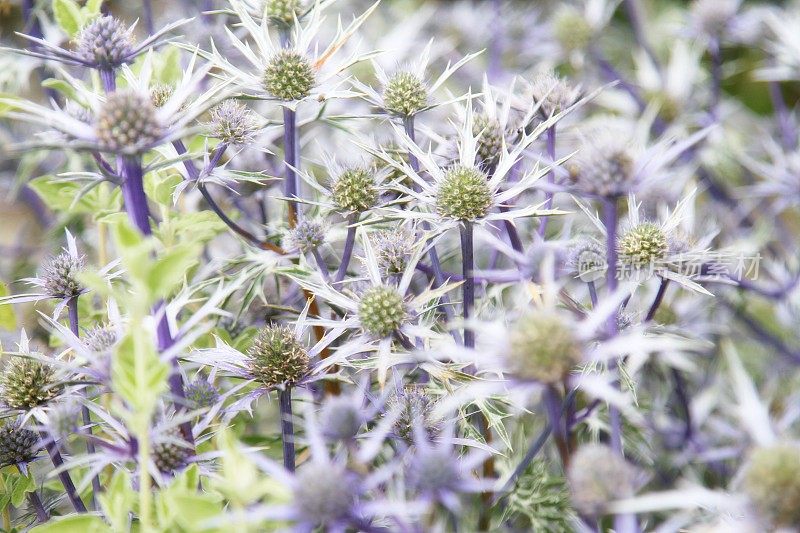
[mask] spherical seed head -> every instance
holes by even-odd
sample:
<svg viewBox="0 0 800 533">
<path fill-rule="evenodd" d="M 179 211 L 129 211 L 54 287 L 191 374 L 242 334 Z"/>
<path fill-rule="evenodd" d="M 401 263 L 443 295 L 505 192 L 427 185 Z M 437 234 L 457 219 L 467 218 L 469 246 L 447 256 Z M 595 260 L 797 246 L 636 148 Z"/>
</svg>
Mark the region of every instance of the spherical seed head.
<svg viewBox="0 0 800 533">
<path fill-rule="evenodd" d="M 68 299 L 77 296 L 82 292 L 82 288 L 77 279 L 77 275 L 84 267 L 82 258 L 74 258 L 67 251 L 47 259 L 43 264 L 42 271 L 39 276 L 43 282 L 42 286 L 46 294 L 54 298 Z"/>
<path fill-rule="evenodd" d="M 501 155 L 504 141 L 504 135 L 502 127 L 499 121 L 484 114 L 479 114 L 474 117 L 472 131 L 473 136 L 477 138 L 477 158 L 483 168 L 490 168 L 496 165 Z"/>
<path fill-rule="evenodd" d="M 413 234 L 405 230 L 393 231 L 380 231 L 373 235 L 372 239 L 379 271 L 383 277 L 388 277 L 394 275 L 403 273 L 408 265 L 408 261 L 412 254 L 415 241 Z"/>
<path fill-rule="evenodd" d="M 577 99 L 579 93 L 564 80 L 550 72 L 546 71 L 537 74 L 531 81 L 531 93 L 534 103 L 540 104 L 540 113 L 547 117 L 561 112 L 570 107 Z"/>
<path fill-rule="evenodd" d="M 457 165 L 448 169 L 438 189 L 436 199 L 436 208 L 440 216 L 447 218 L 466 221 L 472 221 L 483 218 L 487 215 L 492 204 L 492 193 L 486 174 L 477 168 Z"/>
<path fill-rule="evenodd" d="M 570 253 L 568 261 L 568 265 L 572 271 L 583 281 L 593 281 L 602 277 L 606 268 L 606 251 L 604 246 L 593 240 L 585 239 L 580 241 L 570 249 Z"/>
<path fill-rule="evenodd" d="M 586 19 L 577 9 L 572 6 L 563 6 L 554 14 L 553 25 L 553 30 L 556 38 L 566 51 L 572 51 L 584 48 L 588 45 L 594 32 Z"/>
<path fill-rule="evenodd" d="M 93 352 L 98 353 L 106 353 L 112 349 L 118 340 L 118 335 L 115 329 L 109 326 L 99 326 L 87 330 L 82 340 L 87 348 Z"/>
<path fill-rule="evenodd" d="M 378 192 L 373 174 L 365 168 L 351 168 L 342 172 L 335 180 L 332 185 L 332 198 L 337 207 L 344 211 L 360 213 L 374 207 L 378 199 Z"/>
<path fill-rule="evenodd" d="M 150 88 L 150 98 L 153 105 L 157 108 L 161 108 L 173 95 L 175 89 L 173 85 L 160 83 Z"/>
<path fill-rule="evenodd" d="M 307 97 L 315 84 L 315 73 L 309 60 L 301 54 L 292 50 L 281 50 L 270 59 L 264 74 L 264 86 L 267 92 L 276 98 L 286 101 L 296 101 Z"/>
<path fill-rule="evenodd" d="M 644 267 L 655 263 L 665 258 L 668 252 L 668 239 L 663 229 L 657 224 L 650 222 L 643 222 L 628 230 L 620 239 L 618 244 L 620 260 L 624 263 L 636 267 Z"/>
<path fill-rule="evenodd" d="M 796 528 L 800 526 L 800 455 L 800 446 L 789 443 L 780 443 L 775 445 L 756 449 L 751 454 L 743 479 L 743 488 L 759 514 L 774 525 L 779 527 Z"/>
<path fill-rule="evenodd" d="M 440 420 L 434 415 L 433 411 L 435 404 L 422 387 L 414 386 L 407 386 L 400 392 L 392 395 L 387 404 L 387 412 L 399 411 L 399 415 L 394 425 L 394 434 L 408 443 L 412 443 L 415 438 L 415 428 L 421 424 L 427 437 L 431 440 L 437 436 L 441 429 Z"/>
<path fill-rule="evenodd" d="M 300 514 L 305 519 L 316 524 L 327 524 L 346 518 L 352 514 L 352 508 L 356 502 L 357 490 L 357 479 L 343 466 L 333 463 L 310 461 L 299 467 L 295 476 L 294 493 L 294 502 Z"/>
<path fill-rule="evenodd" d="M 217 138 L 228 144 L 237 145 L 247 144 L 254 140 L 259 127 L 254 114 L 244 104 L 232 99 L 228 99 L 211 109 L 210 136 Z"/>
<path fill-rule="evenodd" d="M 383 95 L 384 105 L 387 111 L 400 116 L 410 116 L 418 112 L 427 106 L 428 100 L 428 91 L 423 82 L 419 77 L 409 72 L 398 72 L 391 77 L 387 83 Z"/>
<path fill-rule="evenodd" d="M 607 198 L 616 198 L 627 195 L 631 190 L 636 180 L 633 155 L 627 142 L 617 134 L 609 132 L 594 142 L 583 146 L 579 152 L 576 162 L 570 169 L 571 178 L 576 188 L 583 193 L 591 194 Z"/>
<path fill-rule="evenodd" d="M 159 139 L 163 131 L 156 115 L 156 109 L 149 95 L 143 95 L 133 91 L 124 90 L 110 94 L 100 110 L 95 125 L 96 135 L 104 149 L 115 152 L 134 153 L 143 151 L 150 145 Z"/>
<path fill-rule="evenodd" d="M 301 0 L 266 0 L 266 12 L 269 19 L 273 24 L 285 26 L 289 26 L 293 24 L 296 17 L 299 17 L 303 8 Z"/>
<path fill-rule="evenodd" d="M 311 219 L 302 219 L 295 227 L 288 232 L 286 239 L 288 248 L 306 252 L 314 249 L 325 243 L 325 226 L 319 221 Z"/>
<path fill-rule="evenodd" d="M 296 338 L 293 330 L 284 326 L 270 325 L 261 329 L 254 340 L 248 352 L 247 366 L 254 377 L 268 387 L 285 384 L 292 385 L 301 380 L 309 372 L 309 357 L 307 351 Z"/>
<path fill-rule="evenodd" d="M 211 408 L 219 399 L 219 390 L 211 383 L 205 379 L 201 378 L 197 378 L 184 387 L 184 392 L 185 396 L 192 408 L 197 409 Z"/>
<path fill-rule="evenodd" d="M 582 360 L 582 344 L 576 337 L 567 318 L 554 311 L 544 310 L 536 310 L 524 315 L 513 325 L 509 335 L 509 347 L 505 357 L 508 370 L 519 379 L 536 381 L 544 383 L 558 383 Z"/>
<path fill-rule="evenodd" d="M 322 434 L 329 439 L 336 441 L 348 441 L 354 438 L 358 433 L 365 421 L 359 404 L 353 401 L 353 399 L 346 396 L 335 396 L 327 399 L 323 405 L 320 417 Z"/>
<path fill-rule="evenodd" d="M 134 47 L 131 31 L 118 19 L 111 16 L 100 16 L 85 26 L 76 38 L 76 54 L 83 60 L 97 67 L 108 69 L 115 68 L 132 61 L 131 55 Z"/>
<path fill-rule="evenodd" d="M 385 337 L 390 335 L 404 323 L 407 317 L 407 311 L 402 295 L 393 287 L 380 286 L 367 290 L 362 297 L 358 309 L 358 316 L 362 326 L 368 333 L 380 337 Z"/>
<path fill-rule="evenodd" d="M 588 444 L 579 448 L 572 458 L 567 474 L 571 491 L 573 506 L 580 512 L 590 516 L 602 514 L 607 504 L 612 501 L 633 495 L 635 491 L 636 479 L 636 470 L 620 456 L 608 447 L 600 444 Z"/>
<path fill-rule="evenodd" d="M 152 450 L 151 457 L 156 466 L 159 471 L 165 474 L 173 473 L 182 469 L 188 465 L 192 453 L 190 448 L 184 445 L 180 445 L 174 440 L 183 441 L 180 431 L 176 428 L 172 428 L 166 432 L 166 436 L 170 439 L 154 442 Z"/>
<path fill-rule="evenodd" d="M 25 357 L 15 357 L 9 361 L 0 377 L 0 398 L 4 404 L 13 409 L 29 410 L 46 403 L 59 395 L 63 387 L 57 382 L 54 368 L 50 365 L 41 361 Z"/>
<path fill-rule="evenodd" d="M 36 456 L 39 450 L 39 437 L 36 432 L 22 427 L 17 421 L 5 423 L 0 429 L 0 467 L 11 465 L 25 464 L 33 460 Z"/>
<path fill-rule="evenodd" d="M 425 494 L 436 493 L 442 491 L 458 491 L 462 481 L 456 459 L 447 449 L 437 448 L 418 448 L 411 462 L 408 474 L 408 479 L 410 486 L 420 493 Z"/>
</svg>

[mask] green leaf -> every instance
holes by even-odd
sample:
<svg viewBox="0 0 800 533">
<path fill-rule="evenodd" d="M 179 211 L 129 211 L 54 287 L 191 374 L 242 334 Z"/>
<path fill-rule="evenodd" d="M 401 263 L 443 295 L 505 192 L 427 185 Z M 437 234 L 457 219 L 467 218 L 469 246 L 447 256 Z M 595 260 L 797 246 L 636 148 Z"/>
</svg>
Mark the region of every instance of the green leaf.
<svg viewBox="0 0 800 533">
<path fill-rule="evenodd" d="M 167 379 L 169 372 L 169 366 L 159 359 L 149 336 L 141 334 L 138 328 L 132 326 L 132 332 L 125 337 L 119 345 L 112 363 L 112 388 L 129 406 L 135 415 L 146 424 L 158 401 L 158 397 L 167 390 Z M 140 366 L 137 373 L 137 359 Z"/>
<path fill-rule="evenodd" d="M 79 515 L 75 514 L 52 519 L 46 523 L 31 529 L 31 533 L 72 533 L 79 531 L 82 533 L 102 533 L 111 532 L 112 530 L 99 516 L 83 514 Z"/>
<path fill-rule="evenodd" d="M 53 89 L 61 93 L 71 100 L 79 100 L 75 88 L 70 84 L 61 79 L 49 78 L 42 81 L 41 86 L 48 88 Z"/>
<path fill-rule="evenodd" d="M 58 24 L 61 28 L 68 36 L 73 37 L 80 31 L 83 21 L 81 11 L 77 3 L 73 0 L 53 0 L 52 7 L 55 19 Z"/>
<path fill-rule="evenodd" d="M 157 202 L 162 205 L 168 206 L 172 205 L 172 194 L 175 187 L 183 181 L 182 176 L 176 173 L 169 173 L 165 175 L 162 173 L 154 173 L 154 177 L 153 181 L 148 188 L 148 196 Z"/>
<path fill-rule="evenodd" d="M 82 10 L 85 16 L 85 20 L 89 20 L 100 14 L 103 0 L 88 0 Z"/>
<path fill-rule="evenodd" d="M 10 331 L 16 330 L 17 326 L 17 321 L 13 306 L 9 305 L 0 305 L 0 328 Z M 4 297 L 9 295 L 9 291 L 7 285 L 4 283 L 0 282 L 0 297 Z"/>
<path fill-rule="evenodd" d="M 23 476 L 21 475 L 17 477 L 12 490 L 11 502 L 14 507 L 20 507 L 26 498 L 26 494 L 35 490 L 36 486 L 32 476 Z"/>
<path fill-rule="evenodd" d="M 28 184 L 52 210 L 60 212 L 80 214 L 90 214 L 97 217 L 109 211 L 119 211 L 122 205 L 121 194 L 117 188 L 110 194 L 103 195 L 100 187 L 96 187 L 81 195 L 82 185 L 74 182 L 60 181 L 50 174 L 32 179 Z"/>
<path fill-rule="evenodd" d="M 191 245 L 174 247 L 157 259 L 148 273 L 146 283 L 151 295 L 155 297 L 166 297 L 178 285 L 183 282 L 186 272 L 197 262 L 198 248 Z"/>
<path fill-rule="evenodd" d="M 111 524 L 113 530 L 118 531 L 124 531 L 128 530 L 129 513 L 134 507 L 137 497 L 131 486 L 131 481 L 128 472 L 123 470 L 118 470 L 114 475 L 106 490 L 102 494 L 98 495 L 98 500 L 103 510 L 104 514 Z"/>
</svg>

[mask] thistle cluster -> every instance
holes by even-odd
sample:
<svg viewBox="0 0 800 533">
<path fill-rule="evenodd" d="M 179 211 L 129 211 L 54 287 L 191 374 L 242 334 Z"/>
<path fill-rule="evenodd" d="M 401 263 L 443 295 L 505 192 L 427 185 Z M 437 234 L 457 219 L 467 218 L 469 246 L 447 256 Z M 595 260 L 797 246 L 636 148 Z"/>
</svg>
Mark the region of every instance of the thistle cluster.
<svg viewBox="0 0 800 533">
<path fill-rule="evenodd" d="M 393 114 L 404 117 L 411 116 L 425 108 L 428 103 L 428 91 L 423 81 L 417 76 L 409 72 L 401 71 L 393 75 L 388 81 L 384 89 L 383 98 L 386 110 Z"/>
<path fill-rule="evenodd" d="M 211 109 L 210 114 L 209 135 L 231 145 L 241 145 L 253 142 L 259 127 L 254 114 L 244 104 L 229 98 Z"/>
<path fill-rule="evenodd" d="M 164 474 L 171 474 L 181 470 L 188 465 L 192 455 L 191 449 L 183 443 L 180 432 L 176 427 L 166 432 L 164 440 L 156 441 L 153 446 L 151 454 L 152 459 L 158 471 Z"/>
<path fill-rule="evenodd" d="M 322 422 L 321 429 L 324 436 L 334 441 L 348 441 L 354 438 L 359 432 L 361 428 L 365 423 L 365 419 L 362 407 L 351 398 L 346 396 L 335 396 L 327 399 L 323 404 L 320 416 Z"/>
<path fill-rule="evenodd" d="M 295 249 L 301 252 L 305 252 L 313 250 L 319 247 L 325 243 L 325 237 L 326 229 L 322 222 L 312 219 L 303 219 L 298 223 L 296 227 L 291 229 L 286 236 L 286 244 L 289 249 Z"/>
<path fill-rule="evenodd" d="M 668 237 L 659 225 L 651 222 L 643 222 L 627 230 L 619 240 L 618 247 L 620 260 L 624 263 L 639 268 L 654 264 L 664 259 L 668 255 Z"/>
<path fill-rule="evenodd" d="M 486 169 L 490 169 L 496 165 L 500 158 L 505 141 L 503 128 L 497 119 L 484 114 L 475 115 L 472 130 L 473 137 L 476 137 L 477 147 L 477 156 L 482 168 Z"/>
<path fill-rule="evenodd" d="M 197 378 L 185 386 L 184 391 L 186 400 L 193 409 L 200 409 L 209 408 L 216 404 L 219 399 L 219 390 L 210 382 L 206 379 L 202 378 Z"/>
<path fill-rule="evenodd" d="M 77 277 L 84 267 L 83 259 L 74 257 L 69 252 L 63 252 L 44 261 L 40 277 L 45 293 L 51 297 L 61 299 L 69 299 L 80 295 L 83 289 Z"/>
<path fill-rule="evenodd" d="M 771 446 L 757 448 L 751 454 L 745 470 L 743 481 L 744 489 L 758 512 L 775 527 L 795 528 L 800 527 L 800 508 L 797 504 L 800 499 L 800 446 L 789 443 L 782 443 Z"/>
<path fill-rule="evenodd" d="M 631 192 L 636 182 L 635 166 L 635 160 L 627 141 L 621 140 L 618 135 L 611 132 L 605 132 L 593 142 L 584 145 L 579 152 L 575 163 L 569 166 L 570 180 L 577 191 L 585 194 L 614 199 L 624 196 Z"/>
<path fill-rule="evenodd" d="M 599 444 L 588 444 L 579 448 L 572 458 L 567 475 L 571 491 L 573 505 L 578 511 L 589 516 L 598 516 L 604 514 L 607 504 L 615 500 L 631 496 L 635 493 L 637 472 L 633 466 L 628 463 L 619 455 L 606 446 Z"/>
<path fill-rule="evenodd" d="M 18 421 L 10 421 L 3 424 L 0 428 L 0 467 L 11 465 L 18 465 L 25 464 L 34 460 L 38 454 L 39 448 L 39 437 L 37 433 L 29 429 L 22 427 Z"/>
<path fill-rule="evenodd" d="M 568 319 L 555 311 L 545 310 L 537 310 L 528 313 L 519 318 L 509 331 L 509 344 L 505 359 L 507 370 L 517 378 L 523 380 L 531 380 L 543 383 L 558 383 L 576 366 L 582 361 L 583 347 Z"/>
<path fill-rule="evenodd" d="M 386 230 L 375 233 L 371 237 L 373 246 L 375 250 L 376 259 L 381 276 L 388 279 L 390 276 L 402 274 L 405 270 L 412 255 L 415 242 L 414 234 L 402 229 L 400 230 Z"/>
<path fill-rule="evenodd" d="M 362 296 L 358 308 L 358 317 L 364 330 L 370 334 L 380 337 L 386 337 L 399 329 L 406 320 L 408 315 L 403 297 L 396 289 L 386 286 L 378 286 L 367 290 Z"/>
<path fill-rule="evenodd" d="M 583 239 L 571 247 L 569 257 L 567 263 L 573 273 L 579 277 L 582 281 L 593 281 L 602 277 L 607 267 L 606 262 L 606 251 L 604 246 L 594 240 L 588 239 Z"/>
<path fill-rule="evenodd" d="M 415 427 L 421 427 L 424 435 L 433 440 L 441 430 L 441 422 L 433 412 L 435 403 L 421 386 L 407 386 L 392 395 L 387 403 L 387 412 L 394 413 L 399 413 L 394 425 L 394 434 L 399 438 L 410 444 L 415 438 Z"/>
<path fill-rule="evenodd" d="M 97 137 L 104 150 L 120 153 L 132 154 L 144 151 L 162 136 L 162 127 L 156 115 L 156 109 L 149 95 L 143 95 L 131 90 L 122 90 L 110 94 L 98 113 L 95 124 L 95 129 Z"/>
<path fill-rule="evenodd" d="M 76 53 L 86 62 L 97 66 L 97 68 L 111 70 L 131 61 L 131 57 L 134 48 L 134 44 L 131 30 L 124 25 L 122 21 L 112 16 L 100 16 L 87 24 L 76 38 Z"/>
<path fill-rule="evenodd" d="M 493 202 L 493 196 L 486 174 L 477 168 L 457 165 L 448 170 L 438 188 L 436 199 L 436 208 L 439 215 L 446 218 L 464 221 L 472 221 L 486 217 Z"/>
<path fill-rule="evenodd" d="M 309 356 L 305 348 L 296 337 L 293 330 L 285 326 L 269 325 L 259 331 L 248 351 L 247 367 L 253 377 L 268 387 L 284 385 L 290 386 L 296 384 L 308 374 L 310 361 Z"/>
<path fill-rule="evenodd" d="M 266 0 L 265 11 L 270 21 L 275 24 L 282 26 L 289 26 L 293 24 L 296 19 L 302 14 L 303 8 L 303 2 L 300 0 Z"/>
<path fill-rule="evenodd" d="M 310 61 L 304 55 L 292 50 L 281 50 L 272 57 L 264 73 L 264 87 L 267 92 L 278 99 L 286 101 L 299 101 L 309 95 L 315 84 L 315 73 Z"/>
<path fill-rule="evenodd" d="M 0 401 L 10 408 L 27 411 L 47 403 L 55 398 L 62 392 L 63 388 L 57 377 L 55 369 L 52 365 L 33 358 L 19 356 L 9 360 L 0 376 Z"/>
<path fill-rule="evenodd" d="M 354 475 L 343 466 L 334 463 L 310 461 L 298 468 L 293 492 L 294 502 L 304 517 L 317 524 L 329 524 L 345 518 L 351 515 L 358 493 L 357 481 Z"/>
<path fill-rule="evenodd" d="M 174 94 L 175 89 L 174 85 L 159 83 L 150 88 L 150 98 L 152 103 L 156 108 L 160 108 L 164 106 Z"/>
<path fill-rule="evenodd" d="M 531 81 L 531 95 L 535 103 L 539 105 L 540 112 L 545 118 L 562 112 L 568 108 L 576 102 L 579 96 L 579 91 L 568 84 L 568 82 L 548 71 L 537 74 Z"/>
<path fill-rule="evenodd" d="M 338 208 L 345 212 L 360 213 L 366 211 L 375 206 L 378 200 L 378 190 L 375 183 L 375 177 L 367 168 L 353 167 L 345 170 L 338 175 L 332 183 L 332 200 Z"/>
<path fill-rule="evenodd" d="M 94 353 L 100 354 L 109 352 L 115 345 L 118 341 L 118 335 L 115 329 L 110 326 L 96 326 L 86 331 L 82 339 L 86 347 Z"/>
</svg>

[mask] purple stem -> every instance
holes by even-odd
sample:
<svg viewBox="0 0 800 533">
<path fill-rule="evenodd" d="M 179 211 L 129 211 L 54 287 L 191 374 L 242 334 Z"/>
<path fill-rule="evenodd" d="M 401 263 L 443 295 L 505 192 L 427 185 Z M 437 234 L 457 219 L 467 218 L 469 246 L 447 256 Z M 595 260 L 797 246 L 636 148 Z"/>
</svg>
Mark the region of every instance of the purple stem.
<svg viewBox="0 0 800 533">
<path fill-rule="evenodd" d="M 281 429 L 283 448 L 283 459 L 284 467 L 291 472 L 295 472 L 295 456 L 294 433 L 292 417 L 291 388 L 287 384 L 284 389 L 279 392 L 279 396 L 281 423 Z"/>
<path fill-rule="evenodd" d="M 49 516 L 36 490 L 34 490 L 26 494 L 29 502 L 36 512 L 38 523 L 44 523 L 49 520 Z M 24 476 L 29 476 L 26 464 L 17 464 L 18 471 Z"/>
<path fill-rule="evenodd" d="M 597 308 L 596 307 L 598 303 L 598 299 L 595 282 L 590 280 L 587 284 L 590 298 L 593 308 Z"/>
<path fill-rule="evenodd" d="M 554 125 L 547 129 L 547 153 L 552 166 L 555 164 L 556 132 L 556 126 Z M 538 236 L 544 239 L 549 218 L 550 217 L 544 216 L 538 229 Z M 546 197 L 544 209 L 550 209 L 552 206 L 554 193 L 550 190 L 546 192 Z M 553 166 L 547 176 L 547 182 L 549 185 L 553 185 L 555 181 L 555 170 Z"/>
<path fill-rule="evenodd" d="M 67 307 L 68 311 L 70 328 L 72 332 L 76 337 L 80 336 L 78 309 L 78 297 L 76 296 L 67 300 Z M 86 446 L 87 454 L 92 455 L 96 452 L 93 440 L 91 439 L 92 431 L 90 411 L 86 405 L 81 405 L 81 413 L 85 430 L 85 434 L 89 437 L 86 442 Z M 92 487 L 93 491 L 92 498 L 92 508 L 97 511 L 96 495 L 102 491 L 100 483 L 99 476 L 95 475 L 92 480 Z"/>
<path fill-rule="evenodd" d="M 337 285 L 344 280 L 352 255 L 355 241 L 356 227 L 355 225 L 358 220 L 358 213 L 347 216 L 348 227 L 344 249 L 340 265 L 338 269 L 334 280 Z"/>
<path fill-rule="evenodd" d="M 298 191 L 297 175 L 295 169 L 299 167 L 298 160 L 298 136 L 296 111 L 284 106 L 283 110 L 284 124 L 284 159 L 286 166 L 286 172 L 284 188 L 285 195 L 289 199 L 289 215 L 290 227 L 296 223 L 298 204 L 292 199 L 297 197 Z"/>
<path fill-rule="evenodd" d="M 669 279 L 662 278 L 656 295 L 653 302 L 650 307 L 647 313 L 645 318 L 645 322 L 652 321 L 658 309 L 662 302 L 669 284 Z"/>
<path fill-rule="evenodd" d="M 64 487 L 67 496 L 75 510 L 80 513 L 84 513 L 88 511 L 80 498 L 70 476 L 68 471 L 63 469 L 57 474 Z M 40 434 L 42 440 L 46 443 L 45 447 L 50 457 L 52 462 L 56 469 L 61 469 L 63 465 L 63 459 L 55 443 L 43 430 Z"/>
<path fill-rule="evenodd" d="M 145 29 L 147 31 L 148 35 L 152 35 L 154 32 L 154 27 L 153 12 L 152 7 L 151 0 L 142 0 L 142 7 Z"/>
<path fill-rule="evenodd" d="M 135 156 L 121 158 L 121 173 L 124 180 L 122 187 L 124 205 L 130 219 L 141 233 L 145 236 L 152 235 L 149 218 L 149 209 L 143 183 L 143 171 L 140 157 Z M 159 302 L 155 307 L 154 312 L 160 316 L 157 326 L 157 348 L 162 352 L 170 348 L 174 343 L 165 311 L 166 302 Z M 170 390 L 176 401 L 176 407 L 180 410 L 185 404 L 185 396 L 183 388 L 183 380 L 180 373 L 178 361 L 175 357 L 172 361 L 172 371 L 168 379 Z M 185 440 L 192 445 L 194 441 L 192 433 L 191 425 L 188 421 L 181 424 L 181 431 Z"/>
<path fill-rule="evenodd" d="M 99 72 L 102 84 L 106 93 L 113 93 L 116 89 L 116 78 L 114 70 L 100 69 Z"/>
<path fill-rule="evenodd" d="M 312 254 L 324 280 L 328 283 L 330 283 L 330 273 L 328 267 L 320 253 L 318 248 L 313 248 L 311 251 Z"/>
<path fill-rule="evenodd" d="M 462 273 L 464 281 L 462 286 L 463 292 L 463 318 L 465 322 L 463 331 L 464 341 L 464 346 L 472 349 L 475 345 L 474 331 L 471 330 L 466 323 L 472 315 L 475 296 L 474 292 L 475 288 L 475 281 L 473 276 L 474 264 L 473 224 L 468 221 L 462 221 L 460 225 L 462 265 Z"/>
</svg>

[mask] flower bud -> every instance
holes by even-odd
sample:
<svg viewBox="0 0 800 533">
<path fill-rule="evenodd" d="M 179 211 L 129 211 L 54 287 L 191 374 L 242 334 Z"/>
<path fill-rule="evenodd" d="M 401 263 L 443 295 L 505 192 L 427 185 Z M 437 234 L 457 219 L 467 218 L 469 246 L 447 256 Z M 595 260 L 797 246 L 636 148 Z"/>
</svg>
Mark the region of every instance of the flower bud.
<svg viewBox="0 0 800 533">
<path fill-rule="evenodd" d="M 555 14 L 553 20 L 553 31 L 557 40 L 568 53 L 577 50 L 585 48 L 589 43 L 594 33 L 589 23 L 586 19 L 574 6 L 567 5 L 563 5 Z"/>
<path fill-rule="evenodd" d="M 370 171 L 365 168 L 350 168 L 341 173 L 332 184 L 332 200 L 343 211 L 358 213 L 365 212 L 376 205 L 378 198 L 378 193 L 374 177 Z"/>
<path fill-rule="evenodd" d="M 301 15 L 303 7 L 301 0 L 266 0 L 266 14 L 270 21 L 274 24 L 282 26 L 290 26 L 294 23 L 295 19 Z"/>
<path fill-rule="evenodd" d="M 513 325 L 509 334 L 509 346 L 505 358 L 508 371 L 520 379 L 538 381 L 544 383 L 558 383 L 582 360 L 582 343 L 576 338 L 573 328 L 567 318 L 554 311 L 544 310 L 536 310 L 524 315 Z"/>
<path fill-rule="evenodd" d="M 617 198 L 627 195 L 633 188 L 636 178 L 634 164 L 634 159 L 627 141 L 622 139 L 619 135 L 610 131 L 597 138 L 595 142 L 585 144 L 579 151 L 575 163 L 569 166 L 570 178 L 576 189 L 581 192 L 606 198 Z"/>
<path fill-rule="evenodd" d="M 167 84 L 159 83 L 150 88 L 150 98 L 153 105 L 157 108 L 163 107 L 172 96 L 175 90 L 174 86 Z"/>
<path fill-rule="evenodd" d="M 357 483 L 354 475 L 338 464 L 309 461 L 298 468 L 294 488 L 294 503 L 303 518 L 308 521 L 317 524 L 327 524 L 348 517 L 356 501 Z"/>
<path fill-rule="evenodd" d="M 428 98 L 428 91 L 421 79 L 412 73 L 406 72 L 398 72 L 392 76 L 386 85 L 383 96 L 384 103 L 386 110 L 396 115 L 407 117 L 412 115 L 418 112 L 427 106 Z"/>
<path fill-rule="evenodd" d="M 322 434 L 329 439 L 335 441 L 348 441 L 352 439 L 357 435 L 365 421 L 362 412 L 361 405 L 348 396 L 334 396 L 328 398 L 323 405 L 320 417 Z"/>
<path fill-rule="evenodd" d="M 46 403 L 59 395 L 63 388 L 56 378 L 55 369 L 50 365 L 39 360 L 26 357 L 15 357 L 8 362 L 0 379 L 0 398 L 4 404 L 13 409 L 29 410 Z"/>
<path fill-rule="evenodd" d="M 665 258 L 668 252 L 668 240 L 666 234 L 660 226 L 651 222 L 643 222 L 625 232 L 618 243 L 620 262 L 639 268 L 654 264 Z"/>
<path fill-rule="evenodd" d="M 398 329 L 407 320 L 407 311 L 402 295 L 392 287 L 378 286 L 367 290 L 362 297 L 358 309 L 358 316 L 362 326 L 368 333 L 380 337 L 385 337 L 390 335 Z"/>
<path fill-rule="evenodd" d="M 568 265 L 572 272 L 576 275 L 583 281 L 589 282 L 602 278 L 606 269 L 606 251 L 604 246 L 593 240 L 587 239 L 583 239 L 573 246 L 570 250 Z"/>
<path fill-rule="evenodd" d="M 27 463 L 33 460 L 36 456 L 39 450 L 39 437 L 37 433 L 31 430 L 22 427 L 16 420 L 12 422 L 7 422 L 0 427 L 0 467 L 11 465 L 18 465 Z"/>
<path fill-rule="evenodd" d="M 184 442 L 180 432 L 177 428 L 167 429 L 166 436 L 168 439 L 154 442 L 152 449 L 151 457 L 160 473 L 168 474 L 176 472 L 187 466 L 192 454 L 192 449 L 185 445 L 179 445 L 177 441 Z"/>
<path fill-rule="evenodd" d="M 200 409 L 209 408 L 219 401 L 219 390 L 211 383 L 203 378 L 197 378 L 184 387 L 184 394 L 187 401 L 192 409 Z"/>
<path fill-rule="evenodd" d="M 780 443 L 775 445 L 754 450 L 750 456 L 743 478 L 743 488 L 759 514 L 774 526 L 794 529 L 800 527 L 800 455 L 800 446 L 788 443 Z"/>
<path fill-rule="evenodd" d="M 472 135 L 476 138 L 477 144 L 477 160 L 482 168 L 489 169 L 495 166 L 499 160 L 502 152 L 504 137 L 504 133 L 501 125 L 498 120 L 482 113 L 474 117 L 472 131 Z"/>
<path fill-rule="evenodd" d="M 591 516 L 598 516 L 603 514 L 607 504 L 615 500 L 631 496 L 635 493 L 637 472 L 634 467 L 607 446 L 599 444 L 588 444 L 579 448 L 572 458 L 567 474 L 572 496 L 573 505 L 579 512 Z"/>
<path fill-rule="evenodd" d="M 288 249 L 306 252 L 317 248 L 325 243 L 325 228 L 321 222 L 311 219 L 302 219 L 295 227 L 289 231 L 286 237 L 286 244 Z"/>
<path fill-rule="evenodd" d="M 540 104 L 540 113 L 546 117 L 560 113 L 574 104 L 579 95 L 579 91 L 569 85 L 566 81 L 550 72 L 541 72 L 534 77 L 531 83 L 531 93 L 534 103 Z"/>
<path fill-rule="evenodd" d="M 306 57 L 292 50 L 282 50 L 271 58 L 264 74 L 264 86 L 267 92 L 278 99 L 286 101 L 298 101 L 308 96 L 315 84 L 315 75 L 312 65 Z"/>
<path fill-rule="evenodd" d="M 111 93 L 99 111 L 95 126 L 97 138 L 105 150 L 124 153 L 137 153 L 145 150 L 159 139 L 162 133 L 162 129 L 157 119 L 155 106 L 148 95 L 142 95 L 136 92 L 127 90 Z"/>
<path fill-rule="evenodd" d="M 83 270 L 83 260 L 80 258 L 74 258 L 68 252 L 63 252 L 45 261 L 42 268 L 42 271 L 39 277 L 43 280 L 43 288 L 45 293 L 53 298 L 66 299 L 72 298 L 81 294 L 82 288 L 77 279 L 77 274 Z"/>
<path fill-rule="evenodd" d="M 429 494 L 444 491 L 451 491 L 458 492 L 463 482 L 458 466 L 457 460 L 450 451 L 444 448 L 432 447 L 421 447 L 416 449 L 409 467 L 408 476 L 409 485 L 420 494 Z"/>
<path fill-rule="evenodd" d="M 253 142 L 259 129 L 255 116 L 244 104 L 232 99 L 228 99 L 211 109 L 210 114 L 211 119 L 209 135 L 231 145 L 241 145 Z"/>
<path fill-rule="evenodd" d="M 103 69 L 113 69 L 131 61 L 131 55 L 133 51 L 133 39 L 130 29 L 124 26 L 123 22 L 111 16 L 100 16 L 88 23 L 81 31 L 76 39 L 76 53 L 80 58 L 96 67 Z"/>
<path fill-rule="evenodd" d="M 412 254 L 415 241 L 413 234 L 405 230 L 382 231 L 375 234 L 371 237 L 375 253 L 379 271 L 384 278 L 403 273 L 408 265 L 408 261 Z"/>
<path fill-rule="evenodd" d="M 435 417 L 433 410 L 435 403 L 426 392 L 424 388 L 417 386 L 406 386 L 400 391 L 392 395 L 387 402 L 387 412 L 400 411 L 394 426 L 394 434 L 408 443 L 412 443 L 415 438 L 415 427 L 422 425 L 423 433 L 431 440 L 437 436 L 441 429 L 440 420 Z"/>
<path fill-rule="evenodd" d="M 457 165 L 448 170 L 438 188 L 436 200 L 436 209 L 440 216 L 457 220 L 470 221 L 483 218 L 487 215 L 492 204 L 492 192 L 489 186 L 486 174 L 477 168 Z"/>
<path fill-rule="evenodd" d="M 309 357 L 307 351 L 296 338 L 292 329 L 282 326 L 270 325 L 261 329 L 254 340 L 248 352 L 248 368 L 254 377 L 268 387 L 272 387 L 283 384 L 293 385 L 303 378 L 309 371 Z"/>
</svg>

